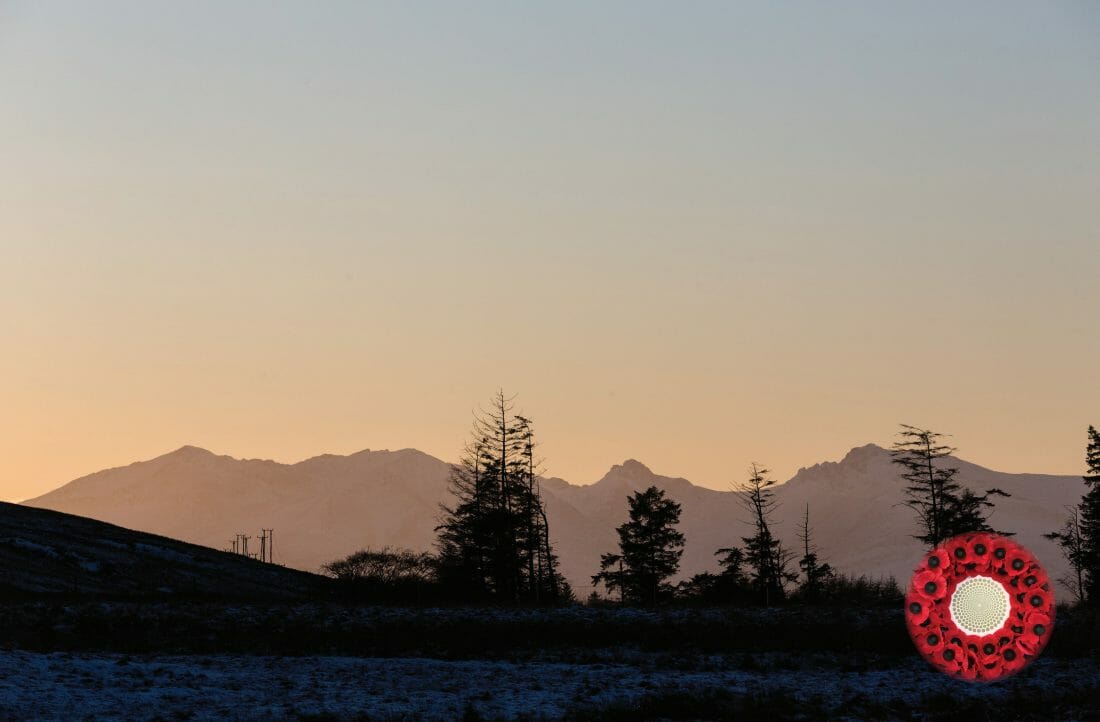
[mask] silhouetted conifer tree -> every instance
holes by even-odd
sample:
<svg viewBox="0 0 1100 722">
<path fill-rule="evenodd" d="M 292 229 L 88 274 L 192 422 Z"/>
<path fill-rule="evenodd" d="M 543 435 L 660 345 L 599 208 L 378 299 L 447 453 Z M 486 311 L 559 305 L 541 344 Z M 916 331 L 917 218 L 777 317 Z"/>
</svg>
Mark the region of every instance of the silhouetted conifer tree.
<svg viewBox="0 0 1100 722">
<path fill-rule="evenodd" d="M 1100 600 L 1100 432 L 1090 425 L 1087 431 L 1086 462 L 1087 474 L 1083 477 L 1087 490 L 1080 503 L 1071 509 L 1071 513 L 1062 530 L 1045 535 L 1059 544 L 1065 557 L 1071 566 L 1071 577 L 1061 580 L 1073 591 L 1079 602 L 1095 602 Z"/>
<path fill-rule="evenodd" d="M 1070 565 L 1070 570 L 1067 575 L 1058 579 L 1071 591 L 1077 603 L 1085 602 L 1086 598 L 1086 571 L 1085 538 L 1083 532 L 1081 520 L 1081 504 L 1070 507 L 1070 513 L 1061 530 L 1043 535 L 1045 538 L 1055 541 L 1061 549 L 1063 555 Z"/>
<path fill-rule="evenodd" d="M 1086 458 L 1087 474 L 1083 477 L 1088 487 L 1087 491 L 1082 500 L 1080 512 L 1084 569 L 1085 599 L 1091 602 L 1100 601 L 1100 433 L 1091 425 L 1088 429 L 1088 443 L 1086 449 Z"/>
<path fill-rule="evenodd" d="M 753 463 L 749 480 L 737 490 L 742 505 L 751 515 L 751 523 L 756 532 L 750 537 L 743 537 L 744 547 L 744 560 L 751 573 L 750 583 L 763 605 L 779 604 L 785 597 L 786 584 L 798 578 L 787 569 L 792 556 L 771 532 L 771 518 L 777 506 L 771 488 L 776 482 L 766 477 L 768 471 Z"/>
<path fill-rule="evenodd" d="M 665 497 L 665 493 L 655 486 L 628 496 L 629 520 L 618 527 L 620 554 L 604 554 L 601 558 L 601 571 L 592 577 L 593 584 L 605 583 L 609 592 L 619 589 L 621 599 L 626 602 L 652 604 L 673 590 L 667 580 L 678 571 L 684 544 L 684 535 L 677 530 L 682 505 Z"/>
<path fill-rule="evenodd" d="M 743 589 L 748 586 L 748 578 L 744 572 L 745 557 L 744 553 L 738 546 L 716 550 L 715 555 L 720 555 L 719 564 L 721 571 L 718 576 L 730 589 Z"/>
<path fill-rule="evenodd" d="M 919 533 L 913 537 L 932 547 L 958 534 L 976 531 L 985 531 L 1008 534 L 989 527 L 987 519 L 995 504 L 989 498 L 993 496 L 1010 496 L 1005 492 L 994 487 L 979 495 L 963 487 L 954 479 L 959 470 L 943 461 L 957 450 L 940 442 L 943 434 L 902 424 L 899 439 L 892 447 L 893 461 L 904 469 L 902 476 L 907 482 L 905 504 L 917 513 Z"/>
<path fill-rule="evenodd" d="M 551 601 L 568 596 L 564 581 L 557 572 L 557 559 L 550 542 L 547 519 L 538 488 L 534 438 L 531 419 L 512 413 L 513 402 L 501 392 L 494 397 L 491 409 L 475 414 L 472 438 L 465 448 L 460 462 L 452 467 L 450 486 L 456 500 L 452 506 L 443 505 L 443 521 L 437 529 L 440 581 L 453 593 L 465 599 L 486 599 L 504 602 Z"/>
<path fill-rule="evenodd" d="M 677 595 L 682 599 L 721 604 L 737 604 L 749 602 L 751 598 L 751 589 L 744 571 L 744 553 L 739 547 L 717 549 L 714 556 L 719 556 L 720 573 L 703 572 L 698 573 L 676 586 Z"/>
<path fill-rule="evenodd" d="M 714 554 L 719 557 L 719 565 L 721 570 L 715 579 L 713 594 L 715 601 L 727 603 L 744 603 L 751 597 L 751 586 L 745 570 L 745 553 L 740 547 L 729 547 L 719 549 Z"/>
<path fill-rule="evenodd" d="M 806 601 L 815 601 L 820 597 L 824 584 L 834 574 L 829 563 L 819 562 L 816 547 L 813 543 L 809 521 L 809 504 L 807 504 L 800 530 L 799 538 L 803 545 L 804 556 L 799 560 L 799 566 L 804 576 L 799 592 Z"/>
</svg>

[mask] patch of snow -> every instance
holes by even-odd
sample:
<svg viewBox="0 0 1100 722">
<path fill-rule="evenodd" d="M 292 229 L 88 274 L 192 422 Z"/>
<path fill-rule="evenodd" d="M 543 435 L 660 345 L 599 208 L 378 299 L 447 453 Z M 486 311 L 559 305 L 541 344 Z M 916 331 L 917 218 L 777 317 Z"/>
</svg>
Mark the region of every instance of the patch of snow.
<svg viewBox="0 0 1100 722">
<path fill-rule="evenodd" d="M 889 666 L 851 670 L 841 657 L 770 653 L 756 656 L 751 670 L 719 655 L 703 657 L 689 669 L 673 669 L 643 654 L 629 663 L 518 662 L 479 660 L 452 661 L 418 658 L 295 657 L 218 655 L 142 656 L 1 651 L 0 656 L 0 719 L 148 719 L 174 717 L 197 720 L 248 719 L 282 719 L 310 715 L 448 720 L 460 718 L 469 706 L 488 718 L 558 718 L 568 710 L 635 699 L 657 690 L 701 691 L 714 688 L 750 693 L 779 692 L 797 700 L 823 703 L 842 716 L 845 701 L 867 694 L 884 703 L 917 704 L 925 695 L 939 693 L 991 702 L 1037 690 L 1090 684 L 1099 671 L 1096 661 L 1042 659 L 1020 676 L 996 685 L 967 685 L 942 676 L 917 659 L 896 660 Z"/>
<path fill-rule="evenodd" d="M 55 548 L 39 544 L 26 539 L 16 538 L 10 538 L 3 541 L 15 547 L 27 550 L 42 553 L 54 558 L 58 558 L 62 555 Z"/>
<path fill-rule="evenodd" d="M 194 563 L 194 557 L 189 554 L 183 554 L 167 548 L 139 542 L 133 546 L 137 551 L 169 561 L 184 563 Z"/>
</svg>

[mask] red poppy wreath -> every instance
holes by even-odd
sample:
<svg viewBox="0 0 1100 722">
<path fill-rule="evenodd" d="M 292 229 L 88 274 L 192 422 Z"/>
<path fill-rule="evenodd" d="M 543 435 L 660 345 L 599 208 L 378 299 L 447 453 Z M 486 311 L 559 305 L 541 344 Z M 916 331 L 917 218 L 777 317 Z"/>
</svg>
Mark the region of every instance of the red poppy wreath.
<svg viewBox="0 0 1100 722">
<path fill-rule="evenodd" d="M 928 553 L 914 573 L 905 601 L 906 619 L 910 635 L 921 655 L 942 672 L 967 681 L 993 681 L 1017 672 L 1037 657 L 1050 639 L 1054 621 L 1055 605 L 1049 576 L 1030 552 L 1012 540 L 990 533 L 969 533 L 952 538 Z"/>
</svg>

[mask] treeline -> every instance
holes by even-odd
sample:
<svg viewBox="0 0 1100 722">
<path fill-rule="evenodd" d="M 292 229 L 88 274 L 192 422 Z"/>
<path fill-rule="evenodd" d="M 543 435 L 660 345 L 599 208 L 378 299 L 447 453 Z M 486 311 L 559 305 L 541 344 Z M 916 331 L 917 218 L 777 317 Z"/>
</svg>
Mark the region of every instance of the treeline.
<svg viewBox="0 0 1100 722">
<path fill-rule="evenodd" d="M 388 549 L 361 551 L 323 567 L 346 594 L 366 600 L 393 603 L 465 603 L 519 605 L 556 605 L 575 601 L 574 593 L 560 572 L 552 532 L 539 486 L 540 466 L 532 419 L 514 411 L 514 401 L 499 392 L 489 407 L 476 413 L 472 431 L 459 463 L 453 465 L 449 485 L 453 501 L 442 506 L 434 554 Z M 836 572 L 813 541 L 810 506 L 801 509 L 798 540 L 782 540 L 775 535 L 777 504 L 768 470 L 753 463 L 746 480 L 736 488 L 747 535 L 730 538 L 730 545 L 715 550 L 716 568 L 675 583 L 686 538 L 678 528 L 681 506 L 655 485 L 626 498 L 628 519 L 616 529 L 619 549 L 601 555 L 600 567 L 593 575 L 589 603 L 746 605 L 813 604 L 897 604 L 903 595 L 894 579 L 855 578 Z M 996 487 L 979 493 L 961 485 L 950 459 L 956 450 L 943 442 L 943 434 L 903 424 L 891 452 L 906 482 L 904 504 L 913 511 L 916 527 L 912 536 L 930 548 L 958 534 L 975 531 L 1012 534 L 989 525 L 996 498 L 1009 496 Z M 1062 546 L 1074 572 L 1065 581 L 1080 600 L 1100 598 L 1100 435 L 1089 426 L 1087 493 L 1061 529 L 1048 535 Z"/>
<path fill-rule="evenodd" d="M 897 605 L 903 596 L 894 578 L 872 579 L 837 574 L 828 563 L 821 560 L 812 538 L 808 505 L 804 510 L 799 537 L 801 555 L 795 564 L 796 553 L 785 547 L 772 531 L 776 503 L 767 470 L 753 464 L 749 478 L 736 492 L 747 515 L 752 535 L 740 538 L 741 545 L 716 549 L 718 571 L 699 573 L 674 585 L 670 580 L 677 574 L 685 539 L 677 528 L 682 508 L 655 485 L 627 497 L 629 520 L 618 527 L 619 551 L 602 555 L 600 571 L 591 577 L 594 586 L 602 585 L 608 594 L 602 601 L 613 600 L 621 604 L 650 605 L 675 603 L 743 606 L 756 605 L 771 606 L 785 603 L 824 604 Z M 589 603 L 599 603 L 601 599 L 594 590 Z"/>
<path fill-rule="evenodd" d="M 678 572 L 685 537 L 676 530 L 681 507 L 655 486 L 628 497 L 629 521 L 618 527 L 619 551 L 602 555 L 600 571 L 591 577 L 594 585 L 603 585 L 608 597 L 627 604 L 650 604 L 680 600 L 724 604 L 749 604 L 769 606 L 786 603 L 896 604 L 902 596 L 895 579 L 852 578 L 835 572 L 812 541 L 809 505 L 802 512 L 797 545 L 788 546 L 774 534 L 777 505 L 774 495 L 775 480 L 768 478 L 768 471 L 753 463 L 748 479 L 736 489 L 751 534 L 740 538 L 740 545 L 717 549 L 719 572 L 698 574 L 673 586 L 671 580 Z M 1006 532 L 993 529 L 987 520 L 995 505 L 994 498 L 1009 495 L 996 487 L 980 493 L 964 488 L 955 478 L 959 470 L 946 461 L 956 450 L 942 443 L 942 434 L 903 424 L 891 452 L 906 482 L 904 503 L 914 511 L 918 528 L 913 536 L 931 548 L 958 534 L 974 531 Z"/>
</svg>

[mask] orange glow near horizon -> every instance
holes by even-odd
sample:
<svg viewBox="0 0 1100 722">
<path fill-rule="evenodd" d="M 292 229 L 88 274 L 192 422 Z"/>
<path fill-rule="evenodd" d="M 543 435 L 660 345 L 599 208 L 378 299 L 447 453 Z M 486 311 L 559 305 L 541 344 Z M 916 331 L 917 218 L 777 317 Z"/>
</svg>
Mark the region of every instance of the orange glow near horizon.
<svg viewBox="0 0 1100 722">
<path fill-rule="evenodd" d="M 589 484 L 627 457 L 711 488 L 729 488 L 757 460 L 780 479 L 870 441 L 888 447 L 900 421 L 950 433 L 962 457 L 997 470 L 1081 474 L 1087 424 L 1100 424 L 1096 314 L 1100 301 L 1097 199 L 1100 195 L 1100 101 L 1094 91 L 1100 21 L 1093 9 L 1063 6 L 959 7 L 948 21 L 928 8 L 699 6 L 671 9 L 649 4 L 496 8 L 492 13 L 336 4 L 323 14 L 305 5 L 263 9 L 196 4 L 154 8 L 131 2 L 110 13 L 91 5 L 15 3 L 0 8 L 0 251 L 0 326 L 5 342 L 0 359 L 0 499 L 31 498 L 82 475 L 193 444 L 229 455 L 293 462 L 321 453 L 411 447 L 453 461 L 467 437 L 472 409 L 503 387 L 534 420 L 547 474 Z"/>
</svg>

